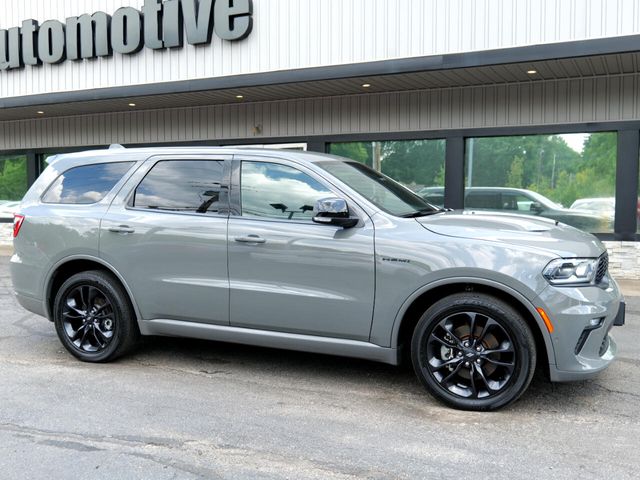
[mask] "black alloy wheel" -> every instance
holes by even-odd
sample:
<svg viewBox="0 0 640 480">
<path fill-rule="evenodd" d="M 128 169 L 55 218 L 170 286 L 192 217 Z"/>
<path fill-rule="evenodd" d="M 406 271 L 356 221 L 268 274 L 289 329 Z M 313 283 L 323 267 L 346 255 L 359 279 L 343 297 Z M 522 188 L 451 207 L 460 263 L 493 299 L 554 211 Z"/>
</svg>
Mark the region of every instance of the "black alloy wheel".
<svg viewBox="0 0 640 480">
<path fill-rule="evenodd" d="M 65 281 L 57 292 L 54 303 L 53 317 L 58 337 L 67 350 L 79 359 L 88 362 L 104 362 L 112 360 L 128 352 L 136 342 L 139 336 L 135 313 L 126 293 L 116 278 L 108 272 L 96 270 L 78 273 Z"/>
<path fill-rule="evenodd" d="M 63 303 L 62 319 L 64 330 L 70 342 L 82 352 L 95 353 L 107 348 L 114 336 L 115 320 L 113 306 L 103 291 L 92 285 L 82 284 L 67 293 Z"/>
<path fill-rule="evenodd" d="M 425 312 L 418 323 L 412 341 L 412 359 L 415 371 L 425 387 L 439 399 L 456 408 L 475 410 L 490 410 L 502 407 L 514 401 L 522 394 L 529 384 L 535 368 L 535 342 L 528 326 L 519 313 L 509 305 L 496 298 L 484 294 L 464 293 L 450 296 L 437 302 Z"/>
</svg>

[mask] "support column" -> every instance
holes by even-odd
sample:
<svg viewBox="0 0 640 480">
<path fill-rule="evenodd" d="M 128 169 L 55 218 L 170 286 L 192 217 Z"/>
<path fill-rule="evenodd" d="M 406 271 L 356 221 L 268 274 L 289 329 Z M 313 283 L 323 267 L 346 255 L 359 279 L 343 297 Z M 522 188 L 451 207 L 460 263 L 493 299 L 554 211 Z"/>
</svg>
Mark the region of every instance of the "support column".
<svg viewBox="0 0 640 480">
<path fill-rule="evenodd" d="M 445 208 L 462 209 L 464 206 L 464 137 L 446 137 L 446 144 L 445 169 L 445 189 L 444 204 Z"/>
<path fill-rule="evenodd" d="M 616 184 L 616 190 L 615 234 L 615 239 L 632 241 L 636 239 L 637 223 L 638 193 L 639 160 L 640 156 L 640 132 L 636 130 L 618 130 L 617 145 Z"/>
</svg>

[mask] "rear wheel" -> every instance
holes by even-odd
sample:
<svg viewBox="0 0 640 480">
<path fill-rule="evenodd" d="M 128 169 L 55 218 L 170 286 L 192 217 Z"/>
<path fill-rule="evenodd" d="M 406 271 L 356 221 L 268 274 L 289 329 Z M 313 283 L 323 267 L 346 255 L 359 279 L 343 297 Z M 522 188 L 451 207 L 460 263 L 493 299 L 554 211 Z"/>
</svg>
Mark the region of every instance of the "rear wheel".
<svg viewBox="0 0 640 480">
<path fill-rule="evenodd" d="M 55 298 L 53 314 L 56 331 L 61 342 L 70 353 L 82 361 L 93 362 L 107 362 L 127 353 L 135 344 L 139 336 L 135 314 L 126 293 L 118 281 L 109 273 L 97 270 L 78 273 L 65 281 L 58 291 Z"/>
<path fill-rule="evenodd" d="M 533 376 L 536 360 L 535 341 L 528 326 L 520 314 L 508 304 L 492 296 L 478 293 L 460 293 L 445 298 L 437 302 L 422 315 L 413 334 L 411 350 L 412 361 L 416 374 L 428 391 L 440 400 L 456 408 L 468 410 L 494 410 L 515 401 L 526 390 Z"/>
</svg>

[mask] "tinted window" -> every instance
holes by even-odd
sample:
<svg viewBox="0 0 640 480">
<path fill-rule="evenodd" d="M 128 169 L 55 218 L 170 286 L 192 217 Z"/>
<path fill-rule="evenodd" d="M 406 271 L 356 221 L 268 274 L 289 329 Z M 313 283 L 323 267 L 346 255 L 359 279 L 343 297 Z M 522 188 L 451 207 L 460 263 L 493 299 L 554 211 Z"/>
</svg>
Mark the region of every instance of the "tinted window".
<svg viewBox="0 0 640 480">
<path fill-rule="evenodd" d="M 502 210 L 501 198 L 501 194 L 492 192 L 469 192 L 466 197 L 465 202 L 465 208 L 492 209 Z"/>
<path fill-rule="evenodd" d="M 130 168 L 134 162 L 118 162 L 116 163 L 107 163 L 82 166 L 73 168 L 65 172 L 54 181 L 43 196 L 42 201 L 48 203 L 75 204 L 90 204 L 98 202 L 103 199 Z"/>
<path fill-rule="evenodd" d="M 135 207 L 162 210 L 198 213 L 210 213 L 219 211 L 220 185 L 223 179 L 223 161 L 201 160 L 174 160 L 170 161 L 160 161 L 153 167 L 136 189 L 131 205 Z"/>
<path fill-rule="evenodd" d="M 313 215 L 313 209 L 316 201 L 323 198 L 334 196 L 331 191 L 309 176 L 294 168 L 273 163 L 253 162 L 243 162 L 241 177 L 242 209 L 244 216 L 252 216 L 291 220 L 310 220 Z"/>
</svg>

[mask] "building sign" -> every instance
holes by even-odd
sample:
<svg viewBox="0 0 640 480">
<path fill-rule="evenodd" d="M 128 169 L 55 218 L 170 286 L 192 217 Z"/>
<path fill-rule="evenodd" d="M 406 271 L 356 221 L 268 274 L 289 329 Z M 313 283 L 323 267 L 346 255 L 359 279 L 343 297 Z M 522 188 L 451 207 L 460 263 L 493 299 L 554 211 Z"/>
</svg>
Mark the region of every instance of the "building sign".
<svg viewBox="0 0 640 480">
<path fill-rule="evenodd" d="M 26 65 L 35 66 L 45 63 L 56 64 L 68 60 L 79 60 L 110 56 L 114 51 L 121 54 L 133 54 L 145 47 L 156 50 L 183 47 L 184 37 L 190 45 L 209 44 L 214 32 L 219 38 L 229 41 L 241 40 L 251 34 L 253 9 L 252 0 L 145 0 L 142 12 L 132 7 L 121 7 L 111 15 L 101 12 L 67 18 L 65 23 L 55 20 L 48 20 L 40 24 L 32 19 L 23 21 L 22 26 L 0 30 L 0 70 L 16 69 Z"/>
</svg>

